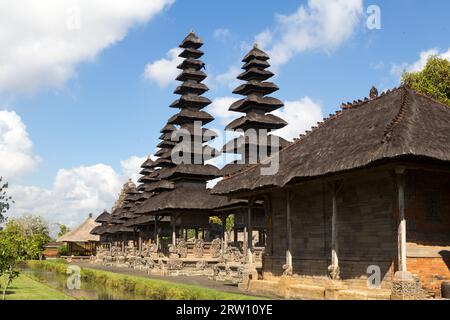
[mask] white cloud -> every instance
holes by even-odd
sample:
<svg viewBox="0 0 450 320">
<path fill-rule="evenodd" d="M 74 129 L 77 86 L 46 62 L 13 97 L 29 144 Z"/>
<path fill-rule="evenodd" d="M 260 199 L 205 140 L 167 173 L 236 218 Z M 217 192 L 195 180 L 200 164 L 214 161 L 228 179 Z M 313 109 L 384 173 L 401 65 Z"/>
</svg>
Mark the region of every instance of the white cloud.
<svg viewBox="0 0 450 320">
<path fill-rule="evenodd" d="M 140 176 L 139 172 L 142 170 L 141 165 L 146 161 L 147 157 L 143 157 L 133 156 L 128 159 L 124 160 L 120 162 L 122 169 L 123 174 L 125 178 L 130 178 L 136 183 Z M 157 158 L 158 157 L 150 156 L 152 160 L 156 160 Z"/>
<path fill-rule="evenodd" d="M 255 40 L 261 42 L 261 47 L 270 48 L 269 52 L 272 58 L 272 64 L 276 66 L 286 63 L 295 55 L 308 50 L 312 50 L 316 49 L 328 51 L 334 50 L 351 37 L 360 20 L 363 15 L 363 0 L 309 0 L 307 6 L 301 5 L 292 15 L 276 15 L 276 27 L 272 30 L 268 29 L 256 36 Z"/>
<path fill-rule="evenodd" d="M 152 63 L 147 64 L 144 71 L 144 78 L 151 81 L 155 82 L 161 87 L 166 87 L 170 84 L 175 82 L 175 79 L 180 72 L 176 67 L 184 60 L 178 56 L 182 52 L 182 48 L 172 48 L 167 54 L 167 59 L 165 58 L 156 61 Z"/>
<path fill-rule="evenodd" d="M 123 182 L 120 176 L 109 166 L 102 164 L 98 164 L 93 166 L 59 170 L 55 178 L 51 189 L 47 189 L 34 186 L 24 186 L 11 184 L 9 194 L 16 200 L 8 214 L 19 216 L 25 214 L 29 214 L 40 215 L 52 223 L 57 222 L 66 224 L 72 227 L 74 227 L 85 219 L 89 213 L 97 214 L 104 209 L 110 209 L 114 202 Z"/>
<path fill-rule="evenodd" d="M 275 111 L 272 113 L 288 122 L 287 126 L 274 132 L 276 134 L 288 140 L 298 137 L 302 133 L 308 130 L 318 122 L 323 120 L 323 112 L 320 104 L 307 97 L 305 97 L 296 101 L 286 101 L 284 108 Z"/>
<path fill-rule="evenodd" d="M 410 64 L 409 63 L 393 64 L 391 68 L 391 74 L 400 79 L 404 71 L 411 72 L 417 72 L 423 70 L 428 60 L 432 55 L 436 55 L 440 57 L 445 59 L 450 60 L 450 48 L 445 52 L 440 52 L 437 48 L 433 48 L 428 50 L 420 52 L 418 60 Z"/>
<path fill-rule="evenodd" d="M 20 176 L 32 171 L 36 166 L 40 159 L 32 153 L 32 143 L 28 135 L 27 129 L 20 117 L 13 111 L 0 110 L 0 174 L 8 181 L 14 181 Z"/>
<path fill-rule="evenodd" d="M 99 164 L 68 169 L 60 169 L 54 179 L 52 187 L 48 189 L 34 186 L 19 185 L 12 183 L 8 192 L 15 201 L 8 215 L 20 216 L 24 214 L 33 214 L 42 216 L 51 223 L 62 223 L 74 227 L 81 223 L 91 212 L 95 216 L 105 209 L 109 211 L 115 202 L 123 185 L 130 177 L 136 179 L 140 170 L 140 166 L 147 158 L 134 156 L 121 162 L 122 172 L 117 172 L 110 166 L 103 164 Z"/>
<path fill-rule="evenodd" d="M 213 100 L 213 102 L 208 107 L 208 112 L 212 114 L 215 118 L 219 120 L 222 125 L 226 125 L 233 120 L 239 117 L 241 115 L 235 112 L 229 111 L 231 105 L 239 99 L 232 97 L 221 97 Z"/>
<path fill-rule="evenodd" d="M 234 89 L 238 86 L 239 86 L 240 82 L 237 78 L 237 76 L 243 71 L 238 67 L 232 64 L 226 72 L 215 77 L 214 80 L 213 84 L 217 84 L 221 86 L 225 86 L 229 88 L 230 89 Z"/>
<path fill-rule="evenodd" d="M 11 94 L 34 91 L 41 88 L 62 87 L 75 73 L 76 66 L 79 62 L 92 60 L 104 49 L 123 39 L 131 27 L 138 23 L 145 23 L 168 6 L 172 4 L 175 0 L 135 0 L 131 1 L 111 0 L 46 0 L 45 4 L 38 1 L 17 0 L 17 1 L 0 1 L 0 45 L 1 49 L 0 58 L 0 92 Z"/>
<path fill-rule="evenodd" d="M 225 41 L 231 37 L 231 33 L 229 29 L 223 28 L 219 28 L 214 31 L 213 35 L 215 39 L 221 41 Z"/>
</svg>

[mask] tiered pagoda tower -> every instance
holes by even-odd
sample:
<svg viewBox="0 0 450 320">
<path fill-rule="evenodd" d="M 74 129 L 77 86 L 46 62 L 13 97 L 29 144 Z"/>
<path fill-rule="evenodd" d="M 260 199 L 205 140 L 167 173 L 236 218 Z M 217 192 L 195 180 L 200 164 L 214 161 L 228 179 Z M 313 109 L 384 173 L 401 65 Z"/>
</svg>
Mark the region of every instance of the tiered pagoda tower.
<svg viewBox="0 0 450 320">
<path fill-rule="evenodd" d="M 136 188 L 136 185 L 130 180 L 126 183 L 125 183 L 113 209 L 111 215 L 110 225 L 106 231 L 106 234 L 112 235 L 114 241 L 120 241 L 130 237 L 126 235 L 133 233 L 134 229 L 125 226 L 126 221 L 127 221 L 133 217 L 133 215 L 130 211 L 130 209 L 133 205 L 135 200 L 134 197 L 136 197 L 139 193 Z"/>
<path fill-rule="evenodd" d="M 207 76 L 203 71 L 205 64 L 199 59 L 204 55 L 200 49 L 203 44 L 201 39 L 192 31 L 180 45 L 183 50 L 180 55 L 185 60 L 177 67 L 182 71 L 176 80 L 181 82 L 174 93 L 181 96 L 169 107 L 179 109 L 179 112 L 170 118 L 167 125 L 162 131 L 162 142 L 157 146 L 161 148 L 156 155 L 160 158 L 154 163 L 160 168 L 158 176 L 160 181 L 150 186 L 147 191 L 158 191 L 135 210 L 135 213 L 150 215 L 170 216 L 173 230 L 173 243 L 175 239 L 175 225 L 180 228 L 187 226 L 193 228 L 204 228 L 209 226 L 209 215 L 211 211 L 211 204 L 218 196 L 212 196 L 206 188 L 206 182 L 219 176 L 219 170 L 214 166 L 206 165 L 205 161 L 217 156 L 219 152 L 205 144 L 218 136 L 212 131 L 203 127 L 214 120 L 213 116 L 202 110 L 212 102 L 202 95 L 210 89 L 202 82 Z M 165 190 L 160 189 L 165 186 Z"/>
<path fill-rule="evenodd" d="M 273 150 L 286 146 L 288 142 L 282 138 L 269 133 L 274 130 L 280 129 L 286 126 L 287 122 L 280 118 L 270 113 L 284 106 L 282 102 L 274 97 L 267 96 L 279 90 L 278 86 L 267 80 L 274 76 L 272 72 L 266 69 L 270 67 L 269 61 L 269 56 L 255 45 L 251 50 L 243 59 L 244 64 L 242 68 L 245 71 L 236 78 L 247 82 L 234 89 L 233 93 L 245 96 L 245 97 L 232 104 L 229 110 L 235 112 L 245 113 L 245 115 L 231 122 L 225 129 L 231 131 L 243 132 L 243 135 L 227 143 L 223 148 L 223 152 L 228 153 L 241 154 L 241 160 L 232 163 L 226 166 L 222 169 L 221 174 L 225 176 L 233 173 L 242 169 L 245 165 L 258 163 L 264 155 L 269 156 Z M 278 138 L 278 145 L 274 142 Z"/>
<path fill-rule="evenodd" d="M 202 95 L 209 90 L 207 86 L 201 82 L 208 76 L 202 71 L 205 65 L 199 58 L 203 56 L 203 52 L 198 49 L 203 45 L 200 38 L 192 31 L 181 43 L 180 48 L 184 49 L 180 55 L 184 60 L 177 68 L 183 71 L 175 80 L 182 82 L 176 89 L 174 93 L 181 96 L 169 107 L 181 109 L 178 113 L 169 119 L 168 124 L 178 126 L 178 130 L 171 134 L 181 141 L 176 142 L 170 141 L 173 145 L 172 158 L 179 156 L 179 160 L 174 167 L 166 172 L 161 174 L 161 178 L 167 178 L 172 181 L 177 180 L 194 180 L 206 184 L 207 181 L 217 177 L 217 168 L 205 164 L 206 161 L 217 156 L 220 152 L 204 144 L 217 137 L 217 133 L 202 127 L 214 120 L 213 116 L 202 110 L 212 102 Z M 191 140 L 190 144 L 183 140 L 187 138 Z M 169 145 L 163 144 L 159 146 L 163 147 L 169 147 Z"/>
</svg>

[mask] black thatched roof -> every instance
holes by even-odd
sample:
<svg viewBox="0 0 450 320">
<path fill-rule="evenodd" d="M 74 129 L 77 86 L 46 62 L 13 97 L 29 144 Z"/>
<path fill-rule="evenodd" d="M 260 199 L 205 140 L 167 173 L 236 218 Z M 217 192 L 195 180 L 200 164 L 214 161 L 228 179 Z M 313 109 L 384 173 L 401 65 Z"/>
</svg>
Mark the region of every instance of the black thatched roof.
<svg viewBox="0 0 450 320">
<path fill-rule="evenodd" d="M 100 225 L 102 226 L 98 226 L 93 229 L 92 229 L 90 233 L 94 235 L 101 235 L 105 234 L 108 229 L 108 226 L 106 225 Z"/>
<path fill-rule="evenodd" d="M 243 149 L 247 146 L 255 146 L 255 149 L 257 146 L 261 147 L 266 148 L 266 150 L 270 152 L 271 148 L 277 149 L 286 147 L 290 143 L 282 138 L 278 136 L 274 135 L 269 135 L 265 141 L 260 140 L 258 141 L 253 141 L 246 136 L 241 136 L 230 141 L 224 146 L 222 152 L 229 153 L 242 153 Z"/>
<path fill-rule="evenodd" d="M 210 165 L 183 164 L 181 164 L 172 168 L 164 170 L 164 172 L 161 172 L 161 179 L 171 179 L 175 180 L 179 177 L 184 177 L 188 176 L 192 178 L 198 177 L 197 178 L 203 181 L 207 181 L 219 177 L 219 170 L 217 167 Z"/>
<path fill-rule="evenodd" d="M 223 197 L 211 195 L 209 190 L 207 190 L 205 186 L 192 187 L 188 186 L 177 186 L 176 188 L 170 191 L 166 191 L 148 199 L 145 203 L 134 211 L 138 214 L 145 214 L 170 213 L 175 210 L 180 211 L 195 211 L 200 213 L 211 210 L 211 207 L 214 201 L 220 202 Z"/>
<path fill-rule="evenodd" d="M 218 183 L 212 191 L 216 194 L 228 194 L 274 186 L 283 186 L 295 179 L 317 177 L 364 167 L 380 161 L 400 159 L 426 159 L 450 162 L 450 107 L 418 93 L 408 87 L 401 87 L 371 100 L 360 101 L 343 105 L 343 110 L 331 115 L 310 132 L 280 151 L 280 163 L 278 175 L 270 176 L 262 176 L 260 170 L 271 158 L 259 165 L 253 166 Z"/>
<path fill-rule="evenodd" d="M 117 225 L 110 227 L 103 233 L 105 234 L 109 234 L 126 233 L 133 233 L 134 231 L 134 229 L 130 227 L 128 227 L 121 225 Z"/>
<path fill-rule="evenodd" d="M 105 209 L 102 214 L 101 214 L 96 218 L 95 222 L 100 223 L 106 223 L 110 221 L 111 217 L 110 213 L 108 213 Z"/>
<path fill-rule="evenodd" d="M 126 222 L 123 226 L 130 227 L 140 226 L 152 224 L 155 222 L 155 216 L 153 215 L 141 215 L 141 216 Z M 165 216 L 165 217 L 158 218 L 158 223 L 170 223 L 171 220 L 169 216 Z"/>
</svg>

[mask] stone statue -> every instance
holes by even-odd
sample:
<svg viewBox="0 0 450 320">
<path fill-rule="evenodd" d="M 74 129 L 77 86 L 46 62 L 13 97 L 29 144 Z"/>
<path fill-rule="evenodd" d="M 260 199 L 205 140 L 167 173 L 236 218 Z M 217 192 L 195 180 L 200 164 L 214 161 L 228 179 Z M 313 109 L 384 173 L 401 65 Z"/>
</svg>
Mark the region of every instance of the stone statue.
<svg viewBox="0 0 450 320">
<path fill-rule="evenodd" d="M 196 241 L 195 239 L 194 250 L 194 254 L 196 258 L 203 258 L 204 254 L 204 241 L 201 239 L 197 239 Z"/>
<path fill-rule="evenodd" d="M 213 240 L 211 244 L 211 254 L 212 258 L 218 258 L 220 257 L 222 252 L 221 248 L 222 242 L 221 240 L 216 238 L 216 239 Z"/>
</svg>

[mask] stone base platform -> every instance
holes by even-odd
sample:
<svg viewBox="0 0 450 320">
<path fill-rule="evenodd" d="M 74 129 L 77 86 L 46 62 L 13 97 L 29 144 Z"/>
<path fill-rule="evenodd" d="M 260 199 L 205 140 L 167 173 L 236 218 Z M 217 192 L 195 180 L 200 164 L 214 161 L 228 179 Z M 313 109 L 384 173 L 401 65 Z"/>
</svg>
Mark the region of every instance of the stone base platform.
<svg viewBox="0 0 450 320">
<path fill-rule="evenodd" d="M 286 299 L 301 300 L 391 300 L 391 290 L 385 289 L 376 289 L 372 290 L 361 287 L 351 287 L 344 281 L 338 281 L 322 278 L 303 278 L 282 276 L 284 277 L 274 277 L 264 280 L 251 280 L 248 285 L 245 291 L 255 294 L 259 294 L 275 296 Z"/>
</svg>

